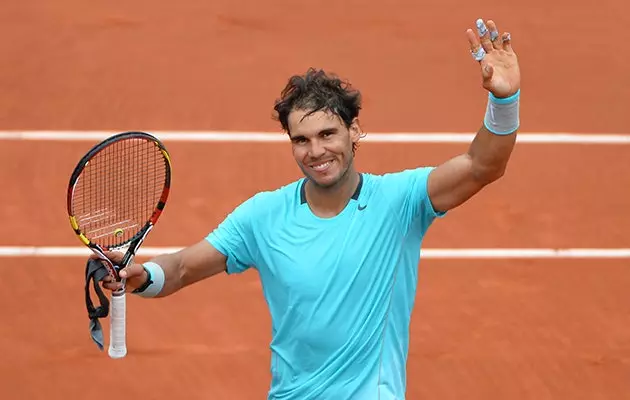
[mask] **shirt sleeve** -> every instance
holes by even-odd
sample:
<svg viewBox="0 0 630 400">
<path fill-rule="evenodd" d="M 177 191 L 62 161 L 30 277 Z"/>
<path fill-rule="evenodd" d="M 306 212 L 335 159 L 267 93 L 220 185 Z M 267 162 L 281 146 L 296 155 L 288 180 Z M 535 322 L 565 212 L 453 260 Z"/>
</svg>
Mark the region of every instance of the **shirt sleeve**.
<svg viewBox="0 0 630 400">
<path fill-rule="evenodd" d="M 419 167 L 421 168 L 409 169 L 399 172 L 384 175 L 385 190 L 391 197 L 402 224 L 406 232 L 412 229 L 419 229 L 423 232 L 427 230 L 431 224 L 436 218 L 444 216 L 447 212 L 437 212 L 434 208 L 428 194 L 427 186 L 428 178 L 431 172 L 436 167 Z"/>
<path fill-rule="evenodd" d="M 256 217 L 255 210 L 255 196 L 238 205 L 212 232 L 207 235 L 206 240 L 220 252 L 227 257 L 227 274 L 240 273 L 245 271 L 251 267 L 255 267 L 258 251 L 254 226 Z"/>
</svg>

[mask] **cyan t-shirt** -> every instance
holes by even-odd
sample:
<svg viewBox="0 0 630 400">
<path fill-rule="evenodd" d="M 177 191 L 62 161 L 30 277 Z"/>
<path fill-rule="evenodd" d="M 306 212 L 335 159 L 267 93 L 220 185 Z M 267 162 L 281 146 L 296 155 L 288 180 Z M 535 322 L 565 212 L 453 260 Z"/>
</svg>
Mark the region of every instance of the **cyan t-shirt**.
<svg viewBox="0 0 630 400">
<path fill-rule="evenodd" d="M 421 242 L 427 230 L 436 217 L 444 215 L 434 210 L 427 193 L 427 179 L 432 167 L 424 167 L 382 175 L 362 173 L 359 186 L 344 210 L 333 218 L 321 218 L 313 214 L 305 199 L 304 178 L 275 190 L 258 193 L 237 207 L 206 239 L 227 258 L 227 273 L 240 273 L 252 267 L 258 271 L 272 320 L 271 363 L 272 380 L 267 399 L 308 400 L 312 399 L 375 400 L 405 399 L 410 317 L 415 299 Z"/>
</svg>

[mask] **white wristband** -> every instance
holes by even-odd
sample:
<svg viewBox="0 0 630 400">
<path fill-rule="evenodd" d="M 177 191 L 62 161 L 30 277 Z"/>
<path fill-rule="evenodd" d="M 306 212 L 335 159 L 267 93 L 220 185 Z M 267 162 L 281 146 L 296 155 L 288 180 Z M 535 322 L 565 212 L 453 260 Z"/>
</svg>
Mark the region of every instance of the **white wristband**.
<svg viewBox="0 0 630 400">
<path fill-rule="evenodd" d="M 513 95 L 506 98 L 497 98 L 491 92 L 489 95 L 484 123 L 485 127 L 491 132 L 497 135 L 508 135 L 514 132 L 518 129 L 520 124 L 519 115 L 519 109 L 520 89 Z"/>
<path fill-rule="evenodd" d="M 152 262 L 147 262 L 143 264 L 143 266 L 147 272 L 150 283 L 143 291 L 134 293 L 140 296 L 148 298 L 157 296 L 161 291 L 164 285 L 165 279 L 165 275 L 163 270 L 159 264 Z"/>
</svg>

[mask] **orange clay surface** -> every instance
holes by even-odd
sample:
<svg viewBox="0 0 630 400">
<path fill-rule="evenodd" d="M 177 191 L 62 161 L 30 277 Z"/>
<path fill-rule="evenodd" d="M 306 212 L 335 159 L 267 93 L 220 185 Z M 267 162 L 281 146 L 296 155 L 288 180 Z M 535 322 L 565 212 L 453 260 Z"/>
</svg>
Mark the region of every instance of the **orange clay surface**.
<svg viewBox="0 0 630 400">
<path fill-rule="evenodd" d="M 233 130 L 280 131 L 271 117 L 273 103 L 289 76 L 313 65 L 347 76 L 364 93 L 363 128 L 368 132 L 474 132 L 480 124 L 486 99 L 475 63 L 469 56 L 464 32 L 478 17 L 491 18 L 511 33 L 523 69 L 522 131 L 532 132 L 626 133 L 630 122 L 628 56 L 619 43 L 630 20 L 627 2 L 604 0 L 593 3 L 527 1 L 480 4 L 459 1 L 321 2 L 196 0 L 174 3 L 69 0 L 62 3 L 39 0 L 28 2 L 5 2 L 1 15 L 0 130 L 114 130 Z M 627 260 L 513 260 L 423 259 L 412 325 L 408 372 L 408 399 L 619 400 L 630 397 L 630 269 Z M 0 399 L 112 399 L 265 399 L 269 383 L 270 321 L 255 272 L 205 281 L 163 300 L 128 299 L 128 358 L 112 361 L 90 341 L 83 295 L 84 259 L 53 256 L 49 258 L 0 258 Z M 629 247 L 630 146 L 607 145 L 523 144 L 517 146 L 506 177 L 431 227 L 423 246 L 432 248 L 483 248 Z M 167 143 L 174 162 L 173 189 L 166 210 L 145 246 L 184 246 L 200 240 L 235 206 L 258 190 L 272 189 L 299 177 L 288 143 L 186 143 Z M 2 141 L 0 147 L 2 194 L 0 201 L 0 246 L 81 246 L 70 230 L 65 213 L 66 184 L 72 168 L 92 142 Z M 439 163 L 467 148 L 459 144 L 363 144 L 357 153 L 360 170 L 376 173 Z"/>
</svg>

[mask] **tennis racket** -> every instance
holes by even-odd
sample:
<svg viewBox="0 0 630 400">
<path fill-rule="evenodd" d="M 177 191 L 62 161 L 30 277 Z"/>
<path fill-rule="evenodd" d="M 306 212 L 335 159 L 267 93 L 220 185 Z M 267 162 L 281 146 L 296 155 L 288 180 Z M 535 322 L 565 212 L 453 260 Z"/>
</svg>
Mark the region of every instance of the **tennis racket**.
<svg viewBox="0 0 630 400">
<path fill-rule="evenodd" d="M 110 339 L 108 353 L 111 358 L 125 357 L 127 353 L 126 338 L 126 306 L 125 281 L 120 279 L 118 272 L 132 263 L 137 251 L 158 220 L 165 206 L 170 187 L 171 171 L 170 156 L 164 145 L 153 135 L 143 132 L 125 132 L 112 136 L 96 145 L 80 159 L 71 176 L 67 194 L 67 209 L 71 226 L 78 238 L 103 261 L 109 275 L 122 283 L 122 289 L 113 291 L 111 296 Z M 123 262 L 115 263 L 104 254 L 108 251 L 124 252 Z"/>
</svg>

